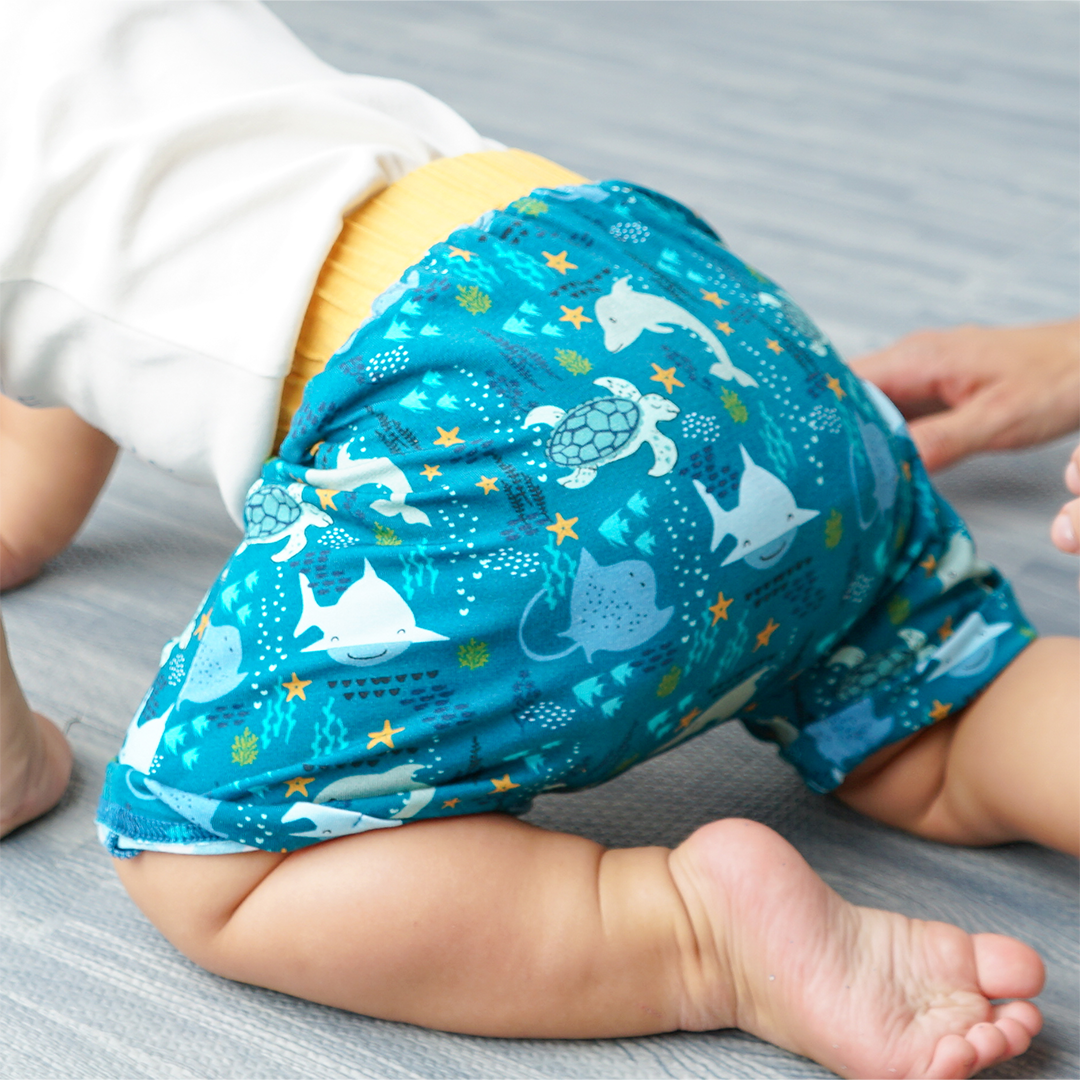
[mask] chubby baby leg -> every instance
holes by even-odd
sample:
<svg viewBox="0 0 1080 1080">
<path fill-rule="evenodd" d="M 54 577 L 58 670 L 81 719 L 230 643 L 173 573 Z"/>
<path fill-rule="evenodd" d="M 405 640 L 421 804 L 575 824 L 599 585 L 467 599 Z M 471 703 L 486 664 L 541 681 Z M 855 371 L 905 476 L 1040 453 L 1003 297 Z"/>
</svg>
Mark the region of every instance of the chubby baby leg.
<svg viewBox="0 0 1080 1080">
<path fill-rule="evenodd" d="M 116 863 L 119 874 L 137 904 L 177 948 L 214 973 L 356 1012 L 458 1032 L 507 1037 L 609 1037 L 737 1026 L 821 1063 L 846 1077 L 960 1077 L 1024 1051 L 1042 1020 L 1029 1001 L 993 1006 L 990 999 L 1033 996 L 1042 987 L 1042 963 L 1027 945 L 996 935 L 969 935 L 954 927 L 851 906 L 830 890 L 782 837 L 753 821 L 726 820 L 701 828 L 674 851 L 660 848 L 609 850 L 582 838 L 541 830 L 501 814 L 428 821 L 341 838 L 288 854 L 254 853 L 196 856 L 150 852 Z"/>
<path fill-rule="evenodd" d="M 1075 768 L 1080 745 L 1080 641 L 1073 638 L 1045 638 L 1031 643 L 965 711 L 878 753 L 853 772 L 836 794 L 851 806 L 875 818 L 933 840 L 956 844 L 985 845 L 1028 840 L 1080 856 L 1080 779 Z"/>
</svg>

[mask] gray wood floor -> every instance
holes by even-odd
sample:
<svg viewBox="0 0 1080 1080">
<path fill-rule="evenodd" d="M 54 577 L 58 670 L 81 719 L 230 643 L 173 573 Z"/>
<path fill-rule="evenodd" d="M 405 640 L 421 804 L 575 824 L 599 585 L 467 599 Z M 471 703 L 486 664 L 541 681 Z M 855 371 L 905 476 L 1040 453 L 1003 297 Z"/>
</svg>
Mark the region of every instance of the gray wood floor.
<svg viewBox="0 0 1080 1080">
<path fill-rule="evenodd" d="M 550 156 L 590 176 L 625 176 L 662 188 L 703 212 L 742 255 L 785 284 L 850 356 L 913 328 L 965 321 L 1012 323 L 1067 317 L 1077 309 L 1077 67 L 1080 8 L 1071 3 L 478 2 L 274 3 L 271 8 L 320 54 L 342 68 L 413 80 L 448 101 L 488 135 Z M 64 721 L 77 753 L 76 778 L 59 809 L 2 843 L 1 1076 L 15 1080 L 78 1077 L 794 1077 L 826 1075 L 818 1067 L 736 1032 L 602 1042 L 517 1042 L 457 1037 L 357 1017 L 210 977 L 171 951 L 126 899 L 92 833 L 100 775 L 154 670 L 161 643 L 181 628 L 238 536 L 211 492 L 165 480 L 138 462 L 124 461 L 83 535 L 37 582 L 3 598 L 15 662 L 35 706 Z M 899 835 L 806 792 L 771 752 L 731 725 L 592 792 L 541 800 L 531 820 L 616 844 L 675 843 L 699 823 L 728 814 L 755 816 L 790 838 L 833 886 L 854 901 L 1017 935 L 1036 945 L 1047 959 L 1046 1028 L 1025 1058 L 985 1073 L 995 1077 L 1078 1077 L 1077 864 L 1026 844 L 984 852 L 949 849 Z M 971 462 L 942 477 L 942 486 L 972 524 L 982 552 L 1013 576 L 1023 603 L 1041 632 L 1075 633 L 1078 621 L 1077 565 L 1050 546 L 1045 528 L 1064 496 L 1060 476 L 1070 442 Z"/>
</svg>

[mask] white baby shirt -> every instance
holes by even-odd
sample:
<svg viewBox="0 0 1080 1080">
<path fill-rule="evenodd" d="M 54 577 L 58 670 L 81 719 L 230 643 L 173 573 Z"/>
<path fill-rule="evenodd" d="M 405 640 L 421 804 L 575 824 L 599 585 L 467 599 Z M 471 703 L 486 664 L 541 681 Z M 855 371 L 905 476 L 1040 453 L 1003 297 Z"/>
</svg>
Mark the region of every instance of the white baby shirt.
<svg viewBox="0 0 1080 1080">
<path fill-rule="evenodd" d="M 391 182 L 435 158 L 501 148 L 478 134 L 451 109 L 409 83 L 341 73 L 318 59 L 259 3 L 0 0 L 0 376 L 4 393 L 36 406 L 69 406 L 128 450 L 185 479 L 217 485 L 233 517 L 240 521 L 245 493 L 271 447 L 281 388 L 314 283 L 347 213 Z"/>
</svg>

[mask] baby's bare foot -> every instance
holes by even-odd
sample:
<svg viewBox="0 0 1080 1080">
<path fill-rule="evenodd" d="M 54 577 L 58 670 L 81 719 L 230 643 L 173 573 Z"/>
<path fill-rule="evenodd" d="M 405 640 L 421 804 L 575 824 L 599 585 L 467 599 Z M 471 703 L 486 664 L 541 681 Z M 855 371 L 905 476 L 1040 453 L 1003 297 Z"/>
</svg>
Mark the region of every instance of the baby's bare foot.
<svg viewBox="0 0 1080 1080">
<path fill-rule="evenodd" d="M 68 784 L 72 767 L 72 752 L 64 736 L 52 721 L 37 713 L 29 713 L 30 724 L 24 724 L 27 730 L 11 738 L 5 737 L 3 757 L 0 761 L 0 837 L 45 813 L 59 802 Z"/>
<path fill-rule="evenodd" d="M 990 934 L 970 935 L 956 927 L 851 905 L 826 886 L 790 844 L 770 829 L 750 821 L 726 820 L 701 828 L 672 855 L 672 870 L 683 894 L 710 912 L 711 931 L 732 978 L 732 1006 L 738 1027 L 825 1065 L 843 1077 L 959 1079 L 1023 1052 L 1041 1026 L 1041 1014 L 1028 1000 L 993 1006 L 990 999 L 1031 997 L 1042 989 L 1043 962 L 1031 948 L 1011 938 Z M 693 1027 L 709 1026 L 707 1016 L 689 1018 Z"/>
</svg>

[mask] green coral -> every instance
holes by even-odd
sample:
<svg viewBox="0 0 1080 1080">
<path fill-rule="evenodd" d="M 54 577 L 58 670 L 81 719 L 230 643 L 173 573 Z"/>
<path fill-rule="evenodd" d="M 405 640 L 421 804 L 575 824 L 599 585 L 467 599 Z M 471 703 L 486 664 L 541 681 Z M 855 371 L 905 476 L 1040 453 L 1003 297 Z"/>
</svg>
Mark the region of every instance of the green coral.
<svg viewBox="0 0 1080 1080">
<path fill-rule="evenodd" d="M 748 412 L 737 393 L 726 388 L 721 390 L 721 400 L 723 405 L 735 423 L 745 423 L 748 418 Z"/>
<path fill-rule="evenodd" d="M 555 349 L 555 358 L 559 364 L 574 375 L 586 374 L 593 369 L 590 360 L 573 350 L 565 349 Z"/>
<path fill-rule="evenodd" d="M 663 677 L 660 682 L 657 692 L 657 697 L 665 697 L 672 693 L 676 688 L 682 675 L 682 670 L 674 664 L 670 669 Z"/>
<path fill-rule="evenodd" d="M 910 614 L 911 608 L 911 603 L 907 598 L 895 596 L 889 602 L 887 608 L 889 620 L 894 625 L 899 625 L 907 620 Z"/>
<path fill-rule="evenodd" d="M 376 545 L 385 546 L 394 546 L 401 545 L 402 541 L 393 528 L 374 522 L 373 527 Z"/>
<path fill-rule="evenodd" d="M 842 520 L 842 516 L 836 508 L 833 508 L 825 524 L 825 542 L 827 547 L 831 549 L 836 547 L 840 543 L 843 533 Z"/>
<path fill-rule="evenodd" d="M 529 216 L 538 216 L 549 209 L 548 205 L 542 201 L 531 196 L 526 196 L 510 204 L 510 208 L 521 214 Z"/>
<path fill-rule="evenodd" d="M 458 285 L 458 293 L 457 302 L 467 311 L 474 315 L 486 313 L 491 307 L 492 303 L 490 296 L 480 290 L 476 285 L 468 287 Z"/>
<path fill-rule="evenodd" d="M 483 642 L 479 642 L 474 638 L 470 638 L 469 642 L 460 646 L 458 650 L 458 661 L 460 666 L 475 670 L 487 664 L 491 658 L 487 644 Z"/>
<path fill-rule="evenodd" d="M 258 755 L 258 737 L 251 732 L 246 726 L 242 734 L 236 736 L 231 748 L 231 755 L 233 763 L 240 765 L 248 765 L 253 763 Z"/>
</svg>

